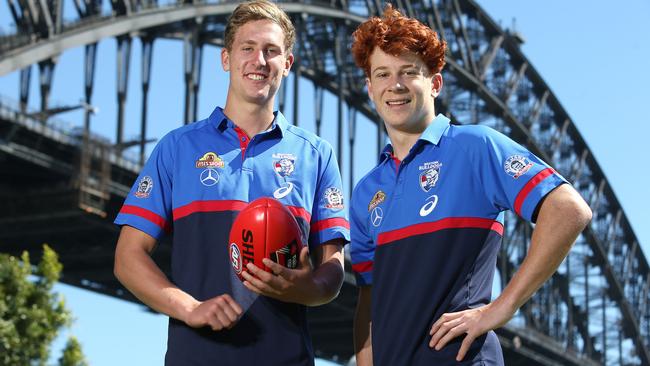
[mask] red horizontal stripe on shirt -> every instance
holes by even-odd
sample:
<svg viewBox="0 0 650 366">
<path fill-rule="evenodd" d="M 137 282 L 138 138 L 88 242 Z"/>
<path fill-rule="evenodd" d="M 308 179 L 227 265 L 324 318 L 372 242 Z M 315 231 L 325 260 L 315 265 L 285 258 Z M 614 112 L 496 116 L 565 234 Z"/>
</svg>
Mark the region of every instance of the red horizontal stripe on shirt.
<svg viewBox="0 0 650 366">
<path fill-rule="evenodd" d="M 525 200 L 530 192 L 542 181 L 548 176 L 553 174 L 554 170 L 550 168 L 546 168 L 538 173 L 528 181 L 520 191 L 517 196 L 515 200 L 514 207 L 516 213 L 521 217 L 521 208 Z"/>
<path fill-rule="evenodd" d="M 346 219 L 338 217 L 334 217 L 336 218 L 331 218 L 323 220 L 316 222 L 311 225 L 310 230 L 312 233 L 324 230 L 325 229 L 333 227 L 343 227 L 349 230 L 349 223 Z"/>
<path fill-rule="evenodd" d="M 477 218 L 468 218 L 460 217 L 458 218 L 447 218 L 437 221 L 417 224 L 379 234 L 377 239 L 378 245 L 382 245 L 412 236 L 429 233 L 445 229 L 462 228 L 473 228 L 488 229 L 496 232 L 503 236 L 503 225 L 499 222 L 491 219 Z"/>
<path fill-rule="evenodd" d="M 352 270 L 357 273 L 362 273 L 371 271 L 373 268 L 373 261 L 367 261 L 358 263 L 352 265 Z"/>
<path fill-rule="evenodd" d="M 141 207 L 130 205 L 124 205 L 120 211 L 120 214 L 130 214 L 138 216 L 147 220 L 158 226 L 166 232 L 169 232 L 171 228 L 167 221 L 161 216 L 149 210 L 145 209 Z"/>
<path fill-rule="evenodd" d="M 173 216 L 175 221 L 181 218 L 197 212 L 208 212 L 231 211 L 242 211 L 248 204 L 247 202 L 232 200 L 212 200 L 210 201 L 195 201 L 186 205 L 177 208 L 173 210 Z"/>
<path fill-rule="evenodd" d="M 309 223 L 311 219 L 311 215 L 308 211 L 301 207 L 293 206 L 286 206 L 291 212 L 294 216 L 303 218 L 307 223 Z"/>
</svg>

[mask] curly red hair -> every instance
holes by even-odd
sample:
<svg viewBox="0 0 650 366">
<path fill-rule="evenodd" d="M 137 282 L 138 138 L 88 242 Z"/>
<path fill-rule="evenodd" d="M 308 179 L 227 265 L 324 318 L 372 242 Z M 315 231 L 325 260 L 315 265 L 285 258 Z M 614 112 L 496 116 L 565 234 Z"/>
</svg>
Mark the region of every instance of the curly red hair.
<svg viewBox="0 0 650 366">
<path fill-rule="evenodd" d="M 376 46 L 389 55 L 399 56 L 406 52 L 412 52 L 419 56 L 433 74 L 441 71 L 445 63 L 445 52 L 447 44 L 444 40 L 440 40 L 437 33 L 417 20 L 404 16 L 389 3 L 385 8 L 382 17 L 373 17 L 360 25 L 353 34 L 352 52 L 356 65 L 363 69 L 367 76 L 370 77 L 370 63 L 369 59 Z"/>
</svg>

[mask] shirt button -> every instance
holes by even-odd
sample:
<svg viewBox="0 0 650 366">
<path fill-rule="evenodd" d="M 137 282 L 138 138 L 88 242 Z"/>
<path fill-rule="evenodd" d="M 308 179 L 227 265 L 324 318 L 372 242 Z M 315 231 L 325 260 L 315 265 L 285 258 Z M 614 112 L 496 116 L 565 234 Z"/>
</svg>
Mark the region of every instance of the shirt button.
<svg viewBox="0 0 650 366">
<path fill-rule="evenodd" d="M 243 142 L 247 141 L 246 140 L 246 137 L 242 137 L 241 140 Z"/>
</svg>

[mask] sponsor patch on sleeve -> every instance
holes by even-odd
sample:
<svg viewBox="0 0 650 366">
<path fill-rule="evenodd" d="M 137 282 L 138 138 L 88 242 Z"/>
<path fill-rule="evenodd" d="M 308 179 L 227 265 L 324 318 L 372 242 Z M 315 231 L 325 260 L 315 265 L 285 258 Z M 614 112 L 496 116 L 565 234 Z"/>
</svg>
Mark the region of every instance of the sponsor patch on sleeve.
<svg viewBox="0 0 650 366">
<path fill-rule="evenodd" d="M 344 208 L 343 197 L 341 190 L 335 187 L 327 188 L 324 194 L 325 206 L 326 208 L 334 210 L 340 210 Z"/>
<path fill-rule="evenodd" d="M 533 164 L 529 159 L 521 155 L 513 155 L 508 157 L 504 164 L 504 169 L 506 173 L 516 179 L 527 172 L 532 168 Z"/>
<path fill-rule="evenodd" d="M 145 198 L 149 197 L 154 185 L 153 182 L 152 178 L 149 176 L 145 176 L 140 179 L 140 180 L 138 184 L 137 189 L 135 193 L 135 196 L 139 198 Z"/>
</svg>

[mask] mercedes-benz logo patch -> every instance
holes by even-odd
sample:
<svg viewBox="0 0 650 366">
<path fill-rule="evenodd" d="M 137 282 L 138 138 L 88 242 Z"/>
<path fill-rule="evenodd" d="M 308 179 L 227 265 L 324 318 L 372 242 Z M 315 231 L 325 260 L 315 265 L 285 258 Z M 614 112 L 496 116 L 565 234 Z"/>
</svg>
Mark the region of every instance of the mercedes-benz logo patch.
<svg viewBox="0 0 650 366">
<path fill-rule="evenodd" d="M 376 207 L 372 210 L 371 215 L 371 222 L 373 226 L 378 227 L 381 223 L 384 215 L 383 211 L 380 207 Z"/>
<path fill-rule="evenodd" d="M 210 168 L 203 170 L 200 176 L 200 181 L 204 186 L 208 186 L 209 187 L 214 185 L 218 183 L 219 179 L 219 175 L 216 169 Z"/>
</svg>

